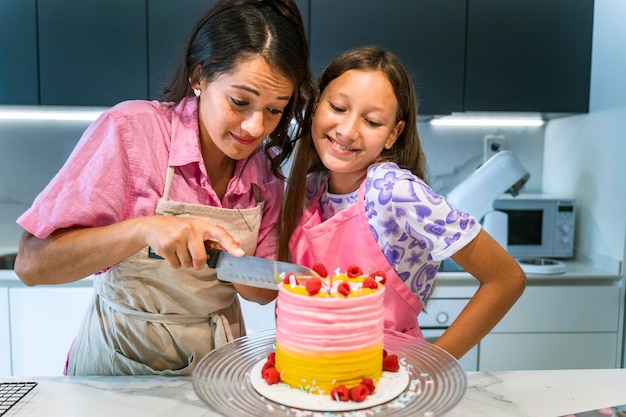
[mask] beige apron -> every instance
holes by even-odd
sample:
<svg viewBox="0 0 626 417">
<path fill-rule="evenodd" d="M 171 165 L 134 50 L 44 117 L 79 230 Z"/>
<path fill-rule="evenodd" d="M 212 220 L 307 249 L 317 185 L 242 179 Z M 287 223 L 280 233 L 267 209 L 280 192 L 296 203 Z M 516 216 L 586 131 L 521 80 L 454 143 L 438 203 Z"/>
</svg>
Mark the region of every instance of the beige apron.
<svg viewBox="0 0 626 417">
<path fill-rule="evenodd" d="M 94 298 L 71 351 L 67 371 L 68 375 L 109 375 L 134 374 L 190 375 L 199 360 L 210 351 L 235 338 L 245 335 L 243 318 L 234 286 L 217 281 L 215 270 L 206 267 L 199 271 L 191 269 L 173 270 L 167 261 L 149 258 L 146 247 L 118 265 L 94 278 Z M 254 254 L 256 247 L 264 203 L 258 197 L 258 188 L 253 184 L 257 202 L 256 207 L 247 209 L 229 209 L 168 201 L 174 168 L 169 166 L 163 198 L 157 203 L 156 214 L 200 218 L 212 223 L 223 225 L 233 236 L 239 239 L 246 254 Z"/>
</svg>

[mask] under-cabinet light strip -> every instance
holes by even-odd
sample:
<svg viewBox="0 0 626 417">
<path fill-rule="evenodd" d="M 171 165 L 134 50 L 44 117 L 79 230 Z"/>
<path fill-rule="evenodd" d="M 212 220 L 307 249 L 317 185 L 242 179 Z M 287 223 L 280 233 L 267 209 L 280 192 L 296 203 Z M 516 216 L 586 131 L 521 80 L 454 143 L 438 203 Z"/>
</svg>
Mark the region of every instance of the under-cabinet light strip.
<svg viewBox="0 0 626 417">
<path fill-rule="evenodd" d="M 430 124 L 436 126 L 446 126 L 469 127 L 477 126 L 478 127 L 541 127 L 544 123 L 543 119 L 529 118 L 480 118 L 458 117 L 447 117 L 437 118 L 430 120 Z"/>
<path fill-rule="evenodd" d="M 51 121 L 55 120 L 62 121 L 94 121 L 105 109 L 103 108 L 93 108 L 83 109 L 77 108 L 63 109 L 41 108 L 34 107 L 24 108 L 8 107 L 10 108 L 0 108 L 0 120 L 32 120 Z"/>
</svg>

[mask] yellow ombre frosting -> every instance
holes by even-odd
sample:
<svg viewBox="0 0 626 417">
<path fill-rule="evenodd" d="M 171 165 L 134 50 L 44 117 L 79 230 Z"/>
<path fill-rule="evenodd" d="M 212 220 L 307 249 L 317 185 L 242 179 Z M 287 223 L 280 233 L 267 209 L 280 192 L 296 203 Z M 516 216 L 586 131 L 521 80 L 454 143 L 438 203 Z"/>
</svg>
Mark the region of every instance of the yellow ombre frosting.
<svg viewBox="0 0 626 417">
<path fill-rule="evenodd" d="M 384 315 L 383 307 L 384 286 L 379 284 L 377 289 L 362 289 L 359 283 L 352 285 L 353 291 L 347 297 L 328 290 L 311 297 L 302 286 L 280 283 L 277 301 L 276 314 L 276 349 L 275 366 L 281 377 L 281 382 L 289 384 L 293 388 L 302 389 L 311 393 L 328 394 L 335 387 L 342 385 L 349 389 L 360 384 L 365 376 L 377 381 L 382 376 L 383 351 Z"/>
</svg>

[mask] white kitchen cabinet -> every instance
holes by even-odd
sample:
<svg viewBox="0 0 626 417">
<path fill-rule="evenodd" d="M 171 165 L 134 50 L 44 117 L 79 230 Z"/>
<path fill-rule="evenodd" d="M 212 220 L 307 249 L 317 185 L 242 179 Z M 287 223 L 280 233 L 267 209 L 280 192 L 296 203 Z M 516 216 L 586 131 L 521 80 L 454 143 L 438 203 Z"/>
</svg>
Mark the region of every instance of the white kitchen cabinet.
<svg viewBox="0 0 626 417">
<path fill-rule="evenodd" d="M 10 339 L 10 326 L 8 294 L 8 290 L 5 288 L 0 288 L 0 376 L 7 375 L 11 375 L 11 362 Z"/>
<path fill-rule="evenodd" d="M 11 329 L 11 346 L 13 367 L 12 374 L 16 376 L 43 376 L 62 375 L 68 351 L 78 331 L 81 322 L 93 294 L 92 287 L 61 286 L 22 288 L 9 288 L 9 293 Z"/>
<path fill-rule="evenodd" d="M 479 371 L 538 369 L 560 369 L 613 368 L 619 366 L 618 346 L 620 334 L 618 327 L 619 322 L 620 288 L 612 285 L 544 286 L 528 286 L 523 295 L 497 326 L 479 343 Z"/>
<path fill-rule="evenodd" d="M 493 333 L 485 337 L 480 343 L 479 370 L 484 371 L 517 370 L 536 370 L 543 369 L 547 370 L 566 369 L 601 369 L 617 367 L 617 333 L 591 333 L 515 333 L 507 334 Z"/>
<path fill-rule="evenodd" d="M 62 374 L 68 351 L 78 331 L 84 315 L 92 299 L 93 291 L 92 287 L 80 287 L 68 285 L 45 287 L 18 287 L 0 288 L 0 364 L 0 375 L 29 376 L 53 376 Z M 242 306 L 248 334 L 252 334 L 275 327 L 274 310 L 274 302 L 264 306 L 242 300 Z"/>
</svg>

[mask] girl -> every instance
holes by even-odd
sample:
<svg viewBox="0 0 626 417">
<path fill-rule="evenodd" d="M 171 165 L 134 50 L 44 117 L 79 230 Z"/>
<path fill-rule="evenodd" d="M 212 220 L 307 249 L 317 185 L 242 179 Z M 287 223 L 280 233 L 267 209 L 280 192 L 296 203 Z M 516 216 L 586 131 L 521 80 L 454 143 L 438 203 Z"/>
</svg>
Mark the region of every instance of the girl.
<svg viewBox="0 0 626 417">
<path fill-rule="evenodd" d="M 461 357 L 492 329 L 521 295 L 525 286 L 525 275 L 515 260 L 485 232 L 473 217 L 452 207 L 425 183 L 425 160 L 417 130 L 416 99 L 411 79 L 405 67 L 394 54 L 375 47 L 361 47 L 342 54 L 327 67 L 318 80 L 317 102 L 313 111 L 310 134 L 300 139 L 287 187 L 278 257 L 311 267 L 316 262 L 323 263 L 329 271 L 338 268 L 345 271 L 350 264 L 357 264 L 365 273 L 381 270 L 386 273 L 385 328 L 423 339 L 417 319 L 432 289 L 440 262 L 449 256 L 480 282 L 479 288 L 464 310 L 436 343 L 457 358 Z"/>
</svg>

